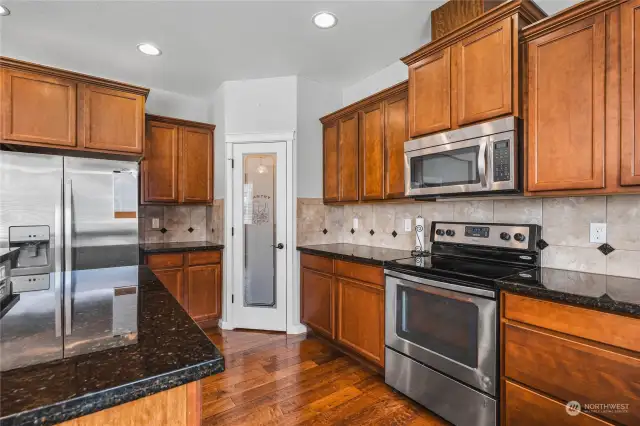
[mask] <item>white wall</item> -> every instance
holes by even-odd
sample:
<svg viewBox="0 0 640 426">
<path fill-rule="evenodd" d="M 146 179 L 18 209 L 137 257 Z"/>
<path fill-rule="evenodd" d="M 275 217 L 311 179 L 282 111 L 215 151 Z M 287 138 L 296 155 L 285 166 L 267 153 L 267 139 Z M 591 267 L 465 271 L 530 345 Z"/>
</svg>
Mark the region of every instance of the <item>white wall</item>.
<svg viewBox="0 0 640 426">
<path fill-rule="evenodd" d="M 323 193 L 322 146 L 322 127 L 319 118 L 341 107 L 341 91 L 337 89 L 299 76 L 297 92 L 297 135 L 296 139 L 297 161 L 297 197 L 308 198 L 321 198 Z"/>
<path fill-rule="evenodd" d="M 210 122 L 209 111 L 210 106 L 207 100 L 158 89 L 151 88 L 145 107 L 147 113 L 201 122 Z"/>
<path fill-rule="evenodd" d="M 224 101 L 226 133 L 269 133 L 295 130 L 297 123 L 297 76 L 292 76 L 240 81 L 228 81 L 224 83 Z"/>
<path fill-rule="evenodd" d="M 355 84 L 343 89 L 342 100 L 343 106 L 349 105 L 375 93 L 408 79 L 408 68 L 404 63 L 399 60 L 367 77 Z"/>
<path fill-rule="evenodd" d="M 210 111 L 210 116 L 216 127 L 214 134 L 214 199 L 224 199 L 226 190 L 225 177 L 226 158 L 225 143 L 225 134 L 226 130 L 225 119 L 225 84 L 223 83 L 214 93 Z"/>
</svg>

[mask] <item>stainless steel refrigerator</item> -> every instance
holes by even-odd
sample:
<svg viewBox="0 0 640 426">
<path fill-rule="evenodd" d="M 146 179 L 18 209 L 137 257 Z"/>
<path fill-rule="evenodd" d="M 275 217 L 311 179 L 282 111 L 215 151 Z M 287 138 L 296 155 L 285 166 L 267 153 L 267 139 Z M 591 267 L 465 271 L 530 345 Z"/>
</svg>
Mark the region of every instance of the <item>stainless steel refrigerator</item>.
<svg viewBox="0 0 640 426">
<path fill-rule="evenodd" d="M 137 339 L 138 267 L 138 163 L 131 162 L 0 151 L 0 247 L 12 247 L 20 250 L 12 272 L 12 290 L 21 298 L 0 320 L 0 372 L 11 369 L 132 343 Z"/>
</svg>

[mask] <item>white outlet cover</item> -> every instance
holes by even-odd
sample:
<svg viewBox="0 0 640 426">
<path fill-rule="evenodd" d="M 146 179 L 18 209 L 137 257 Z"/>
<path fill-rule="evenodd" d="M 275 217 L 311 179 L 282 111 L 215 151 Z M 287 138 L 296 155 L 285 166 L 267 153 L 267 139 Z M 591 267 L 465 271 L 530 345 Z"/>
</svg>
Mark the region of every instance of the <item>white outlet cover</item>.
<svg viewBox="0 0 640 426">
<path fill-rule="evenodd" d="M 590 223 L 590 243 L 606 243 L 607 237 L 606 233 L 607 223 Z"/>
<path fill-rule="evenodd" d="M 410 218 L 406 218 L 405 220 L 404 218 L 404 231 L 406 232 L 410 232 L 412 229 L 412 221 Z"/>
<path fill-rule="evenodd" d="M 358 229 L 358 219 L 359 218 L 355 217 L 353 219 L 353 230 Z"/>
<path fill-rule="evenodd" d="M 155 229 L 159 228 L 160 227 L 159 222 L 159 218 L 152 218 L 152 228 Z"/>
</svg>

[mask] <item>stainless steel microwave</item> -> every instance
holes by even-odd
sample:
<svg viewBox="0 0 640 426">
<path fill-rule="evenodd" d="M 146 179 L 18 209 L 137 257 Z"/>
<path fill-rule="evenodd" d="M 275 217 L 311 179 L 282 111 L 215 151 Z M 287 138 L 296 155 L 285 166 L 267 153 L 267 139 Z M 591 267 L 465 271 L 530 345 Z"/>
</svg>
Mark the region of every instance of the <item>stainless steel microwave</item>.
<svg viewBox="0 0 640 426">
<path fill-rule="evenodd" d="M 511 193 L 520 191 L 520 176 L 519 120 L 511 116 L 492 121 L 412 140 L 405 142 L 405 195 L 412 197 L 437 197 L 451 195 L 468 195 L 494 193 Z"/>
</svg>

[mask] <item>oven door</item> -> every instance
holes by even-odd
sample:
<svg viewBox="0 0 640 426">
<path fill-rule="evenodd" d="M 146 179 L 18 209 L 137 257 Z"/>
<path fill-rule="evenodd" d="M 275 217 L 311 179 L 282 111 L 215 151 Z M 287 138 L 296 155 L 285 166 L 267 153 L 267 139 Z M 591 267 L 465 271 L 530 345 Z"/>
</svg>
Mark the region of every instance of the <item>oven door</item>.
<svg viewBox="0 0 640 426">
<path fill-rule="evenodd" d="M 416 277 L 393 271 L 386 270 L 385 342 L 387 346 L 458 380 L 494 396 L 496 392 L 496 363 L 497 305 L 494 291 L 463 286 Z"/>
</svg>

